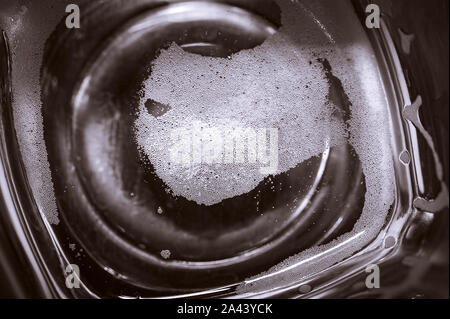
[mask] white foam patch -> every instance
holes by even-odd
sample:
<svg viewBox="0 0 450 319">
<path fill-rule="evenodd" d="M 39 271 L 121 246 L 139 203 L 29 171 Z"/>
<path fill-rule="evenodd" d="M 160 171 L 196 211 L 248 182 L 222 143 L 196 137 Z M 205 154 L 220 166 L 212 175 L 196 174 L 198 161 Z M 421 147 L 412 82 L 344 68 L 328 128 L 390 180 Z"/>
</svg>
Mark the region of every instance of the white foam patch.
<svg viewBox="0 0 450 319">
<path fill-rule="evenodd" d="M 13 108 L 14 124 L 19 145 L 29 184 L 39 210 L 47 219 L 50 224 L 55 224 L 59 222 L 56 203 L 43 133 L 43 121 L 41 111 L 40 80 L 40 69 L 45 41 L 65 13 L 63 3 L 64 1 L 59 0 L 50 4 L 33 1 L 21 1 L 21 5 L 16 4 L 6 9 L 1 15 L 1 24 L 6 31 L 10 42 L 10 47 L 12 54 L 12 68 Z"/>
<path fill-rule="evenodd" d="M 137 142 L 155 167 L 157 173 L 176 194 L 203 204 L 211 204 L 253 189 L 263 177 L 250 167 L 201 166 L 189 171 L 168 166 L 169 130 L 197 120 L 212 126 L 233 123 L 255 127 L 278 127 L 280 131 L 280 164 L 278 173 L 283 172 L 310 157 L 321 153 L 324 149 L 324 142 L 330 137 L 331 146 L 341 143 L 346 136 L 342 123 L 338 123 L 330 117 L 330 109 L 325 105 L 328 84 L 320 67 L 314 63 L 318 57 L 328 59 L 333 69 L 333 74 L 340 79 L 351 103 L 351 118 L 348 122 L 350 141 L 361 161 L 366 184 L 365 204 L 360 218 L 352 231 L 327 244 L 311 248 L 291 257 L 265 272 L 247 280 L 237 291 L 241 293 L 258 291 L 286 285 L 331 266 L 353 254 L 374 240 L 383 225 L 394 196 L 394 179 L 393 160 L 390 144 L 390 133 L 388 107 L 373 50 L 349 1 L 298 1 L 278 0 L 282 13 L 282 28 L 259 47 L 237 53 L 230 60 L 204 57 L 187 53 L 175 45 L 164 51 L 154 64 L 150 78 L 146 81 L 136 127 Z M 154 117 L 146 110 L 144 103 L 149 98 L 168 105 L 172 108 L 162 116 Z M 218 175 L 216 179 L 206 178 Z"/>
<path fill-rule="evenodd" d="M 333 109 L 327 103 L 328 84 L 321 65 L 313 55 L 315 49 L 309 48 L 299 49 L 298 44 L 281 31 L 256 48 L 236 53 L 229 59 L 206 57 L 186 52 L 175 44 L 163 51 L 153 64 L 151 77 L 146 81 L 136 126 L 137 142 L 153 164 L 158 175 L 177 196 L 182 196 L 199 204 L 211 205 L 253 190 L 268 174 L 261 173 L 259 163 L 239 163 L 219 164 L 193 163 L 189 165 L 178 165 L 174 162 L 170 151 L 178 141 L 172 135 L 173 130 L 183 128 L 189 133 L 193 131 L 192 126 L 201 126 L 203 130 L 217 129 L 222 136 L 219 140 L 227 135 L 226 131 L 240 128 L 263 129 L 276 129 L 278 133 L 278 167 L 275 174 L 284 172 L 313 156 L 319 155 L 328 147 L 344 142 L 345 131 L 343 125 L 331 116 Z M 170 106 L 170 110 L 160 116 L 155 117 L 146 110 L 145 102 L 150 99 Z M 200 144 L 195 144 L 186 147 L 201 148 Z"/>
</svg>

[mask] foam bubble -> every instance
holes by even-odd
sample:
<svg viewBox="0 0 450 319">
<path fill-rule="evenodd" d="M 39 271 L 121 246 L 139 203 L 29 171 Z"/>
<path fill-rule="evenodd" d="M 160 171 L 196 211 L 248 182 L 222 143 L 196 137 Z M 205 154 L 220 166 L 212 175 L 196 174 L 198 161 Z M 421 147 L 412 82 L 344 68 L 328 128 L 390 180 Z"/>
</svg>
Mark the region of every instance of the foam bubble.
<svg viewBox="0 0 450 319">
<path fill-rule="evenodd" d="M 170 250 L 162 250 L 160 253 L 161 257 L 165 259 L 169 259 L 171 255 L 171 254 Z"/>
</svg>

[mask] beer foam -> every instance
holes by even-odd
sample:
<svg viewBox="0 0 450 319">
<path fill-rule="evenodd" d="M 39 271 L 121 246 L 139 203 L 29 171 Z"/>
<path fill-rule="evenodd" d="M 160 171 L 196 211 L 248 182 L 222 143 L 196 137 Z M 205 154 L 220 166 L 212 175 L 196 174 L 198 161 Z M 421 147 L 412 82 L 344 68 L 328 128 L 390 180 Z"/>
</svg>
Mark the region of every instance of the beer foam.
<svg viewBox="0 0 450 319">
<path fill-rule="evenodd" d="M 33 1 L 23 1 L 19 4 L 12 5 L 0 13 L 0 24 L 7 32 L 10 44 L 12 63 L 13 112 L 16 135 L 30 187 L 39 210 L 47 219 L 50 224 L 57 224 L 59 220 L 51 175 L 43 133 L 43 121 L 41 111 L 40 69 L 45 41 L 65 13 L 63 5 L 64 1 L 60 1 L 50 4 Z"/>
<path fill-rule="evenodd" d="M 367 245 L 376 237 L 383 225 L 394 198 L 394 173 L 390 137 L 388 106 L 373 50 L 349 1 L 299 1 L 277 0 L 282 14 L 282 25 L 279 31 L 258 47 L 233 54 L 229 59 L 205 57 L 185 52 L 175 44 L 163 51 L 153 64 L 151 75 L 145 83 L 136 126 L 136 140 L 155 168 L 156 172 L 176 195 L 183 196 L 200 204 L 210 205 L 251 190 L 264 178 L 255 168 L 238 165 L 204 165 L 192 167 L 169 167 L 170 130 L 197 120 L 215 126 L 227 123 L 252 127 L 277 127 L 280 133 L 278 174 L 325 150 L 327 142 L 330 147 L 340 145 L 347 138 L 359 157 L 365 178 L 366 188 L 364 208 L 352 231 L 324 245 L 313 247 L 289 258 L 265 272 L 247 280 L 237 290 L 241 293 L 251 292 L 288 284 L 331 266 L 348 257 Z M 324 71 L 317 62 L 318 58 L 325 59 L 330 63 L 333 73 L 341 82 L 350 102 L 351 117 L 344 123 L 332 117 L 333 106 L 327 104 L 328 85 Z M 170 106 L 170 110 L 158 117 L 152 116 L 144 106 L 148 98 Z"/>
<path fill-rule="evenodd" d="M 281 31 L 256 48 L 235 53 L 227 59 L 202 56 L 186 52 L 175 44 L 164 50 L 153 63 L 151 76 L 145 81 L 136 128 L 137 142 L 152 163 L 157 174 L 177 196 L 182 196 L 199 204 L 212 205 L 252 190 L 268 175 L 260 172 L 260 166 L 249 163 L 208 164 L 203 162 L 190 165 L 175 165 L 169 150 L 175 145 L 171 132 L 175 129 L 185 128 L 187 132 L 196 123 L 203 123 L 202 129 L 219 128 L 224 131 L 240 128 L 261 129 L 276 129 L 278 133 L 278 168 L 271 174 L 279 174 L 314 156 L 321 154 L 327 148 L 345 142 L 345 131 L 343 123 L 332 117 L 333 108 L 327 101 L 328 83 L 321 65 L 317 60 L 314 48 L 299 50 L 298 45 L 288 34 Z M 171 107 L 164 114 L 156 116 L 147 110 L 147 102 L 152 100 Z M 201 148 L 200 144 L 193 143 L 186 147 Z"/>
</svg>

